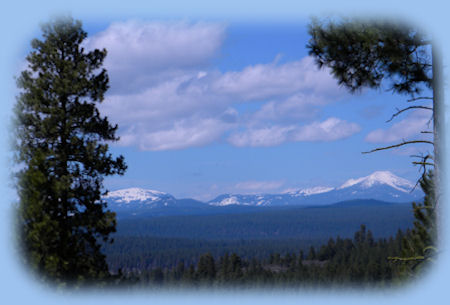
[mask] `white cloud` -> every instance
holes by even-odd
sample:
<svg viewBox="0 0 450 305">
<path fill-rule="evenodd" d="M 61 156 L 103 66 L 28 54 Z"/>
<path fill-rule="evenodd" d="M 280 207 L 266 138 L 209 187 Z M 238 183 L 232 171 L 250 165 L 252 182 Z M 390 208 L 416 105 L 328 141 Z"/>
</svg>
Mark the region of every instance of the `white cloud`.
<svg viewBox="0 0 450 305">
<path fill-rule="evenodd" d="M 205 145 L 217 140 L 225 131 L 229 129 L 232 124 L 219 120 L 211 118 L 201 119 L 194 119 L 179 120 L 160 129 L 154 129 L 154 125 L 149 127 L 140 125 L 135 125 L 124 132 L 121 136 L 121 140 L 120 145 L 127 146 L 137 146 L 142 150 L 154 151 L 167 150 L 173 150 Z"/>
<path fill-rule="evenodd" d="M 426 131 L 433 127 L 429 124 L 431 116 L 431 112 L 426 110 L 417 110 L 411 112 L 406 118 L 392 125 L 386 129 L 377 129 L 371 132 L 366 136 L 365 141 L 373 143 L 384 143 L 399 142 L 415 136 L 415 138 L 422 138 L 425 136 L 419 132 Z"/>
<path fill-rule="evenodd" d="M 332 117 L 322 122 L 314 122 L 311 124 L 301 127 L 293 133 L 292 138 L 293 141 L 333 141 L 346 138 L 360 131 L 359 125 L 355 123 L 351 123 L 337 118 Z"/>
<path fill-rule="evenodd" d="M 248 146 L 255 147 L 263 147 L 280 145 L 288 140 L 289 133 L 295 128 L 292 126 L 272 126 L 268 127 L 256 129 L 247 129 L 242 132 L 237 132 L 231 135 L 228 139 L 229 143 L 235 146 L 240 147 L 244 147 Z"/>
<path fill-rule="evenodd" d="M 281 100 L 271 101 L 264 104 L 261 109 L 255 112 L 252 118 L 255 122 L 276 121 L 296 121 L 313 117 L 318 114 L 318 108 L 328 102 L 324 97 L 316 95 L 310 95 L 300 92 L 285 99 Z"/>
<path fill-rule="evenodd" d="M 215 91 L 240 98 L 244 100 L 262 100 L 275 97 L 286 96 L 301 92 L 304 94 L 314 94 L 335 96 L 341 93 L 339 88 L 327 69 L 320 70 L 315 66 L 313 58 L 306 57 L 298 61 L 290 62 L 279 65 L 276 62 L 267 64 L 260 64 L 247 67 L 241 71 L 228 72 L 214 82 L 212 86 Z"/>
<path fill-rule="evenodd" d="M 285 126 L 273 126 L 255 129 L 250 129 L 232 134 L 227 140 L 234 146 L 242 147 L 249 146 L 253 147 L 262 146 L 272 146 L 279 145 L 286 142 L 301 142 L 306 141 L 310 142 L 317 141 L 333 141 L 346 138 L 360 131 L 359 125 L 335 118 L 332 117 L 322 122 L 314 122 L 310 124 L 302 126 L 293 125 Z"/>
<path fill-rule="evenodd" d="M 131 89 L 141 89 L 151 83 L 159 82 L 163 79 L 169 79 L 187 71 L 195 70 L 199 67 L 208 65 L 211 59 L 217 55 L 224 38 L 225 29 L 223 25 L 215 23 L 158 22 L 127 21 L 113 23 L 104 31 L 88 39 L 85 46 L 89 49 L 98 48 L 105 48 L 109 51 L 104 63 L 110 73 L 111 79 L 111 90 L 118 92 L 126 92 Z"/>
<path fill-rule="evenodd" d="M 159 124 L 159 122 L 172 122 L 179 119 L 184 119 L 191 116 L 207 115 L 219 115 L 228 108 L 227 103 L 223 103 L 221 98 L 214 99 L 201 91 L 197 92 L 191 91 L 187 93 L 179 91 L 185 80 L 180 78 L 149 87 L 144 91 L 131 94 L 115 95 L 109 96 L 107 101 L 102 106 L 102 110 L 107 114 L 125 124 L 134 124 L 144 122 L 147 124 Z"/>
</svg>

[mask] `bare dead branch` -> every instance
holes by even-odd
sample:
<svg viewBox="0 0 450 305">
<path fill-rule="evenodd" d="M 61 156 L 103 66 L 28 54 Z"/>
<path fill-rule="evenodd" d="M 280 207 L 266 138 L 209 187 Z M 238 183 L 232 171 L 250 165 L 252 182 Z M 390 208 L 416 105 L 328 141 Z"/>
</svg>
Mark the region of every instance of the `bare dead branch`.
<svg viewBox="0 0 450 305">
<path fill-rule="evenodd" d="M 428 159 L 434 160 L 433 156 L 429 154 L 425 155 L 421 154 L 422 155 L 411 155 L 410 157 L 422 159 L 424 161 L 426 161 Z"/>
<path fill-rule="evenodd" d="M 413 140 L 411 141 L 405 141 L 401 143 L 385 147 L 377 148 L 370 151 L 364 152 L 362 152 L 362 154 L 366 154 L 378 151 L 385 150 L 398 147 L 405 145 L 412 144 L 420 143 L 424 143 L 433 145 L 435 144 L 431 141 L 423 140 Z"/>
<path fill-rule="evenodd" d="M 427 166 L 435 166 L 434 163 L 427 162 L 428 159 L 434 160 L 432 155 L 428 154 L 424 156 L 423 154 L 419 155 L 413 155 L 410 157 L 415 157 L 420 159 L 422 161 L 418 162 L 419 161 L 411 162 L 415 165 L 420 165 L 423 171 L 422 172 L 422 178 L 427 172 Z M 420 184 L 421 178 L 419 178 L 416 182 L 416 183 L 411 192 L 415 190 L 418 186 Z"/>
<path fill-rule="evenodd" d="M 419 100 L 433 100 L 433 98 L 431 97 L 418 97 L 416 98 L 408 99 L 407 102 L 413 102 Z"/>
<path fill-rule="evenodd" d="M 395 117 L 404 112 L 408 110 L 415 109 L 420 109 L 433 110 L 433 108 L 425 106 L 409 106 L 409 107 L 399 110 L 398 108 L 396 113 L 392 115 L 392 116 L 389 120 L 385 121 L 388 122 L 392 121 Z"/>
<path fill-rule="evenodd" d="M 419 165 L 428 166 L 426 165 L 430 166 L 434 166 L 434 163 L 424 162 L 419 162 L 415 161 L 411 163 L 415 165 Z"/>
</svg>

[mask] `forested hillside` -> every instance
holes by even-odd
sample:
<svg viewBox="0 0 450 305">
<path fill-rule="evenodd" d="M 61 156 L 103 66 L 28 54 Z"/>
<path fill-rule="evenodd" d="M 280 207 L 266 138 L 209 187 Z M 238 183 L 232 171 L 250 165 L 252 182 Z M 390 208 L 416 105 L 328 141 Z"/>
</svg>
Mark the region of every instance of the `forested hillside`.
<svg viewBox="0 0 450 305">
<path fill-rule="evenodd" d="M 320 247 L 329 243 L 330 238 L 334 239 L 338 244 L 342 241 L 353 237 L 363 223 L 370 229 L 370 240 L 381 238 L 380 245 L 391 237 L 396 235 L 399 229 L 406 230 L 412 227 L 413 218 L 410 204 L 395 204 L 370 200 L 359 200 L 339 203 L 325 207 L 307 208 L 267 208 L 258 212 L 246 209 L 239 213 L 228 207 L 225 214 L 193 215 L 131 218 L 119 219 L 117 232 L 114 237 L 114 244 L 107 244 L 104 248 L 110 270 L 115 273 L 121 268 L 123 272 L 140 274 L 159 268 L 168 271 L 182 263 L 195 266 L 203 254 L 210 253 L 216 260 L 225 255 L 234 253 L 244 261 L 258 260 L 262 264 L 273 255 L 299 255 L 300 251 L 306 254 L 312 246 L 320 253 Z"/>
<path fill-rule="evenodd" d="M 157 288 L 163 286 L 191 287 L 218 286 L 258 287 L 265 286 L 276 287 L 281 284 L 284 288 L 295 287 L 305 287 L 321 285 L 333 285 L 338 286 L 351 284 L 362 285 L 368 284 L 382 286 L 391 285 L 398 277 L 401 269 L 401 265 L 388 258 L 398 256 L 401 252 L 401 246 L 405 236 L 400 230 L 394 237 L 375 240 L 371 231 L 362 225 L 352 238 L 331 238 L 320 247 L 310 247 L 308 252 L 301 250 L 284 253 L 274 252 L 267 256 L 247 258 L 232 252 L 226 252 L 220 256 L 207 252 L 197 256 L 196 261 L 180 259 L 176 265 L 166 266 L 162 265 L 158 266 L 158 258 L 164 261 L 171 256 L 172 252 L 165 252 L 166 257 L 155 257 L 154 266 L 139 266 L 144 269 L 123 269 L 115 271 L 117 277 L 122 284 L 126 283 L 136 286 Z"/>
</svg>

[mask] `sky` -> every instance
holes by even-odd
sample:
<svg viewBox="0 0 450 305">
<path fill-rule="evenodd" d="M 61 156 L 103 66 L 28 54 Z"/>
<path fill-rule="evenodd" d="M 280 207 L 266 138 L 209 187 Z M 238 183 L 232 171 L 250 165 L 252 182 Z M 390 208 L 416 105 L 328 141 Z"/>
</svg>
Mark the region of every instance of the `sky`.
<svg viewBox="0 0 450 305">
<path fill-rule="evenodd" d="M 415 138 L 424 130 L 430 130 L 429 122 L 431 111 L 413 111 L 400 115 L 390 123 L 385 123 L 397 109 L 406 107 L 408 97 L 388 92 L 388 84 L 377 90 L 365 90 L 353 95 L 339 86 L 327 68 L 319 69 L 308 52 L 308 18 L 298 22 L 226 22 L 197 19 L 130 19 L 83 23 L 88 36 L 84 44 L 85 49 L 106 48 L 108 52 L 104 65 L 110 75 L 110 88 L 99 110 L 118 126 L 119 141 L 110 145 L 113 155 L 123 154 L 129 167 L 124 176 L 107 177 L 105 187 L 110 191 L 130 187 L 139 187 L 167 192 L 178 198 L 193 198 L 201 200 L 210 200 L 222 193 L 275 193 L 316 186 L 338 186 L 348 179 L 366 176 L 377 170 L 387 170 L 415 182 L 419 176 L 419 168 L 413 167 L 411 155 L 427 152 L 431 147 L 412 146 L 366 155 L 361 152 Z"/>
</svg>

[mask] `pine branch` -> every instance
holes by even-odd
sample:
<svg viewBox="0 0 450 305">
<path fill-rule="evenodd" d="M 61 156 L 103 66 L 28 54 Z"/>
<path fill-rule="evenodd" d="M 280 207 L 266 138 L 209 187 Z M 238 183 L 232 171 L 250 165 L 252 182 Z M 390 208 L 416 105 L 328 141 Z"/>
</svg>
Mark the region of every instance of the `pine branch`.
<svg viewBox="0 0 450 305">
<path fill-rule="evenodd" d="M 423 140 L 414 140 L 412 141 L 405 141 L 401 143 L 385 147 L 377 148 L 370 151 L 362 152 L 362 154 L 366 154 L 371 153 L 378 151 L 385 150 L 393 148 L 401 147 L 401 146 L 410 144 L 423 143 L 434 145 L 435 144 L 431 141 Z"/>
<path fill-rule="evenodd" d="M 434 256 L 438 254 L 439 254 L 439 252 L 437 248 L 433 246 L 428 246 L 424 248 L 423 251 L 424 252 L 433 251 L 434 253 L 435 254 L 430 254 L 430 256 Z"/>
<path fill-rule="evenodd" d="M 391 122 L 395 117 L 404 112 L 408 110 L 415 109 L 420 109 L 433 110 L 433 108 L 425 106 L 409 106 L 409 107 L 399 110 L 398 108 L 396 113 L 392 115 L 392 117 L 388 120 L 385 122 Z"/>
<path fill-rule="evenodd" d="M 425 259 L 425 257 L 423 256 L 416 256 L 412 257 L 388 257 L 388 260 L 397 261 L 421 261 Z"/>
<path fill-rule="evenodd" d="M 416 210 L 428 210 L 426 209 L 430 210 L 434 210 L 434 207 L 426 206 L 417 206 L 413 209 Z"/>
</svg>

